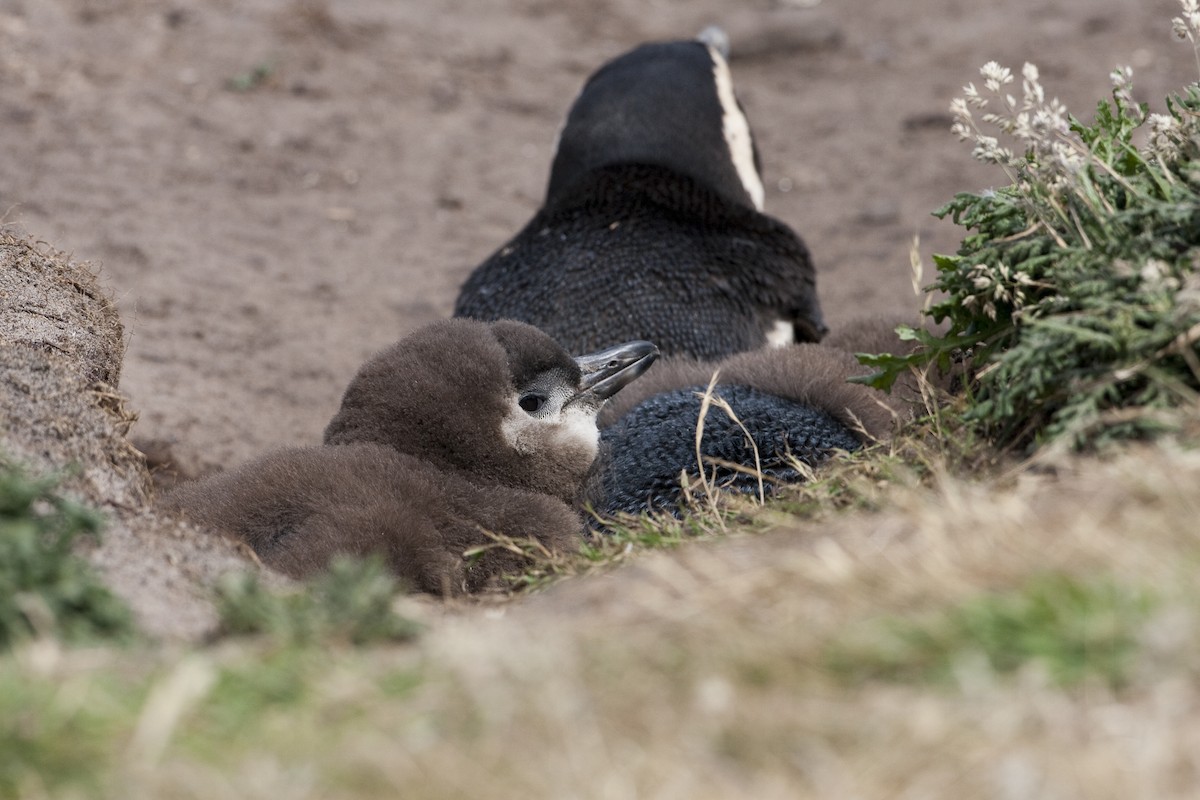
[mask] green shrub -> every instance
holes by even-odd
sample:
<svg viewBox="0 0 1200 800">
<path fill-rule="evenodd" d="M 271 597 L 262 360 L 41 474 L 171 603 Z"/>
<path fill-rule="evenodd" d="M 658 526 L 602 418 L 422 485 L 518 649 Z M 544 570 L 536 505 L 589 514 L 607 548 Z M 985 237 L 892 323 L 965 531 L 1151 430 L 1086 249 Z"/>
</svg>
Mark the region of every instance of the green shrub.
<svg viewBox="0 0 1200 800">
<path fill-rule="evenodd" d="M 296 590 L 274 591 L 264 586 L 255 574 L 237 573 L 225 577 L 217 586 L 221 632 L 227 635 L 264 634 L 290 644 L 305 644 L 323 640 L 344 640 L 357 645 L 380 641 L 402 641 L 415 637 L 418 625 L 393 611 L 393 602 L 400 589 L 396 581 L 378 558 L 363 560 L 342 558 L 334 560 L 329 571 Z"/>
<path fill-rule="evenodd" d="M 55 480 L 30 478 L 17 468 L 0 463 L 0 650 L 32 636 L 54 635 L 68 641 L 127 636 L 132 630 L 131 616 L 123 603 L 104 587 L 85 560 L 74 553 L 74 545 L 79 535 L 98 536 L 103 521 L 97 513 L 64 499 L 54 492 Z"/>
<path fill-rule="evenodd" d="M 1078 447 L 1152 434 L 1162 428 L 1170 409 L 1197 402 L 1200 379 L 1200 83 L 1167 100 L 1167 114 L 1153 114 L 1130 99 L 1131 69 L 1113 71 L 1113 100 L 1099 103 L 1094 123 L 1085 126 L 1056 100 L 1047 101 L 1035 65 L 1025 64 L 1020 99 L 1009 94 L 1012 72 L 992 61 L 983 67 L 984 89 L 969 84 L 951 106 L 957 135 L 974 143 L 974 157 L 1003 168 L 1011 185 L 994 191 L 960 194 L 936 212 L 968 230 L 955 256 L 936 256 L 937 279 L 925 290 L 940 294 L 926 312 L 937 323 L 948 323 L 941 335 L 911 328 L 901 334 L 923 343 L 915 355 L 862 357 L 879 371 L 867 380 L 886 389 L 901 370 L 933 363 L 946 372 L 960 359 L 968 364 L 966 417 L 1003 446 L 1028 447 L 1060 437 Z M 1183 0 L 1186 16 L 1176 20 L 1176 32 L 1198 45 L 1200 18 L 1193 0 Z M 1017 155 L 981 126 L 990 126 L 1019 143 Z M 1146 143 L 1139 148 L 1134 139 L 1144 134 Z"/>
</svg>

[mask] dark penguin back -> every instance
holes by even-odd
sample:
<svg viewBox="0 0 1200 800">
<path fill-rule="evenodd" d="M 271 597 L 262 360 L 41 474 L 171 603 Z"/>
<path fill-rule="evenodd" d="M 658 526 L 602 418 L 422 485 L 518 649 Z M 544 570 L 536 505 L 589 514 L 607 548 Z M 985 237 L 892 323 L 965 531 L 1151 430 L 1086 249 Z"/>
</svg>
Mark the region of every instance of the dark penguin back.
<svg viewBox="0 0 1200 800">
<path fill-rule="evenodd" d="M 587 493 L 595 511 L 602 515 L 666 511 L 677 512 L 681 501 L 680 468 L 686 467 L 689 480 L 697 477 L 695 435 L 705 386 L 696 386 L 660 393 L 642 402 L 602 432 L 602 464 Z M 796 483 L 804 478 L 789 459 L 794 458 L 809 466 L 818 466 L 835 449 L 854 451 L 863 445 L 856 435 L 826 412 L 742 385 L 721 385 L 713 393 L 728 402 L 743 425 L 751 432 L 768 493 L 775 483 Z M 710 406 L 705 417 L 701 451 L 706 459 L 754 468 L 754 451 L 741 427 L 721 407 Z M 706 464 L 706 475 L 715 475 L 717 488 L 745 492 L 757 492 L 757 477 L 722 465 Z"/>
<path fill-rule="evenodd" d="M 587 352 L 622 340 L 643 339 L 655 342 L 663 353 L 711 359 L 764 346 L 767 332 L 780 320 L 794 321 L 798 340 L 818 340 L 825 328 L 816 293 L 814 271 L 805 245 L 788 226 L 749 207 L 736 204 L 694 180 L 657 166 L 627 165 L 594 170 L 555 203 L 549 204 L 511 241 L 474 270 L 461 290 L 454 315 L 484 320 L 519 319 L 543 329 L 571 352 Z"/>
<path fill-rule="evenodd" d="M 572 107 L 560 136 L 549 182 L 546 205 L 552 205 L 568 195 L 593 170 L 617 164 L 643 164 L 660 166 L 703 183 L 731 202 L 753 208 L 753 202 L 734 165 L 723 124 L 726 113 L 742 114 L 740 108 L 725 109 L 716 85 L 717 58 L 707 45 L 696 40 L 645 44 L 609 62 L 591 76 Z M 753 167 L 759 167 L 756 150 Z"/>
</svg>

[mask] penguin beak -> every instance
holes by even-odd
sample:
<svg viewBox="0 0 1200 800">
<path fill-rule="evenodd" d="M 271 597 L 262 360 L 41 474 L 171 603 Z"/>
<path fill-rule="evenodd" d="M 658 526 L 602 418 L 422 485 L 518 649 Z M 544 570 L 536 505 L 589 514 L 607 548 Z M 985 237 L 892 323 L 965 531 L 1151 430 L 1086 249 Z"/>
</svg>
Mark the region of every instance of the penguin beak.
<svg viewBox="0 0 1200 800">
<path fill-rule="evenodd" d="M 654 344 L 647 341 L 632 341 L 590 354 L 579 356 L 574 359 L 583 374 L 578 397 L 588 397 L 600 402 L 606 400 L 645 372 L 659 355 L 659 350 Z"/>
</svg>

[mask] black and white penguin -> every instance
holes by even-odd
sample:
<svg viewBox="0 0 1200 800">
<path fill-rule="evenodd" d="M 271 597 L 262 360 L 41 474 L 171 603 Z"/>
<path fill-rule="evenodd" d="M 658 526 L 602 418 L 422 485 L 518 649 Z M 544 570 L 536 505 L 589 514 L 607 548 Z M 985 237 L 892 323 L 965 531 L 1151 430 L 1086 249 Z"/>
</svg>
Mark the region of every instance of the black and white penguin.
<svg viewBox="0 0 1200 800">
<path fill-rule="evenodd" d="M 488 533 L 535 539 L 552 550 L 576 549 L 583 524 L 576 507 L 598 449 L 597 413 L 606 400 L 643 372 L 658 354 L 652 343 L 634 342 L 574 359 L 547 335 L 524 323 L 448 320 L 422 328 L 369 360 L 352 380 L 320 446 L 279 450 L 236 469 L 183 485 L 164 498 L 166 506 L 246 541 L 266 565 L 297 578 L 324 569 L 335 555 L 381 555 L 392 570 L 416 589 L 441 594 L 478 590 L 497 574 L 520 568 L 520 557 L 500 547 L 489 550 L 476 560 L 464 560 L 465 550 L 493 542 Z"/>
<path fill-rule="evenodd" d="M 760 472 L 765 494 L 782 484 L 800 482 L 835 451 L 854 451 L 871 442 L 889 439 L 897 423 L 909 413 L 904 400 L 847 380 L 866 372 L 848 349 L 805 343 L 738 354 L 713 363 L 679 358 L 662 361 L 652 373 L 602 412 L 602 453 L 585 500 L 601 518 L 623 513 L 679 512 L 684 495 L 683 484 L 697 481 L 701 463 L 710 486 L 737 492 L 758 492 Z M 714 374 L 718 377 L 711 396 L 718 399 L 705 411 L 698 461 L 696 437 L 701 417 L 702 399 Z M 852 346 L 863 339 L 847 336 L 841 340 Z M 726 402 L 734 416 L 720 406 Z"/>
<path fill-rule="evenodd" d="M 734 94 L 728 65 L 714 36 L 704 35 L 699 40 L 644 44 L 606 64 L 591 76 L 571 109 L 559 139 L 543 207 L 519 234 L 474 270 L 461 289 L 454 315 L 486 320 L 515 317 L 544 329 L 572 352 L 593 349 L 604 342 L 634 338 L 653 340 L 665 355 L 679 354 L 711 359 L 773 343 L 820 340 L 826 329 L 815 289 L 815 275 L 806 246 L 787 225 L 762 213 L 763 191 L 757 152 L 748 121 Z"/>
</svg>

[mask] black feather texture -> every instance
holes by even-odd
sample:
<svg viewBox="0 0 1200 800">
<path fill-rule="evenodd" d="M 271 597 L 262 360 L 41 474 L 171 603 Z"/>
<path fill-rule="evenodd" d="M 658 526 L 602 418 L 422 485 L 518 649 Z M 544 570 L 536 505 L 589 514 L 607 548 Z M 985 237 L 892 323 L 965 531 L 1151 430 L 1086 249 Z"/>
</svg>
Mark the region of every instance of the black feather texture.
<svg viewBox="0 0 1200 800">
<path fill-rule="evenodd" d="M 582 352 L 627 339 L 653 340 L 663 353 L 710 359 L 763 346 L 778 321 L 792 323 L 799 341 L 819 339 L 826 329 L 817 299 L 814 272 L 805 243 L 784 223 L 726 198 L 695 181 L 659 167 L 626 164 L 594 170 L 558 202 L 541 210 L 514 239 L 475 269 L 460 291 L 454 315 L 484 320 L 519 319 L 543 329 L 571 352 Z"/>
<path fill-rule="evenodd" d="M 732 463 L 753 471 L 756 447 L 766 492 L 779 483 L 796 482 L 804 478 L 792 459 L 815 468 L 835 450 L 853 451 L 863 446 L 859 436 L 824 410 L 787 400 L 746 386 L 724 385 L 715 387 L 713 396 L 722 398 L 733 409 L 738 421 L 717 405 L 710 405 L 705 415 L 700 449 L 706 475 L 719 490 L 747 492 L 758 491 L 758 477 L 727 465 Z M 678 512 L 682 498 L 681 471 L 686 472 L 689 482 L 699 475 L 695 440 L 705 386 L 698 385 L 659 393 L 641 402 L 602 433 L 602 454 L 597 477 L 590 485 L 588 498 L 594 510 L 604 517 L 619 513 Z"/>
<path fill-rule="evenodd" d="M 554 205 L 570 193 L 595 170 L 614 165 L 643 164 L 662 167 L 672 173 L 688 177 L 722 195 L 729 202 L 755 209 L 754 201 L 734 161 L 725 129 L 727 112 L 746 119 L 741 107 L 726 109 L 717 86 L 717 71 L 729 76 L 724 56 L 699 40 L 645 43 L 603 65 L 591 75 L 571 108 L 560 135 L 547 188 L 546 205 Z M 752 162 L 742 167 L 760 171 L 752 135 L 747 144 Z"/>
<path fill-rule="evenodd" d="M 736 99 L 725 57 L 706 42 L 695 40 L 644 44 L 610 61 L 591 75 L 573 104 L 559 138 L 543 207 L 521 231 L 474 270 L 462 287 L 454 315 L 484 320 L 519 319 L 544 329 L 572 353 L 592 350 L 619 341 L 638 338 L 654 342 L 665 356 L 680 355 L 711 359 L 760 347 L 789 324 L 791 341 L 819 341 L 826 329 L 816 292 L 815 273 L 806 246 L 789 226 L 761 212 L 762 191 L 758 154 L 748 120 Z"/>
</svg>

